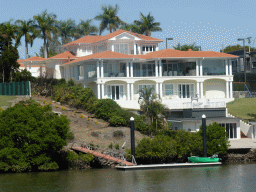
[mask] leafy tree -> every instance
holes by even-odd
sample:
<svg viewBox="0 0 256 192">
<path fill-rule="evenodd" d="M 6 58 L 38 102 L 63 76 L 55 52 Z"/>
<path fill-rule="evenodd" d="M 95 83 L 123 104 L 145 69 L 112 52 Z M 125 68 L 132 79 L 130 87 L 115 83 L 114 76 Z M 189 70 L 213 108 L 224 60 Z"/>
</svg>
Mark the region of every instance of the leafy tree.
<svg viewBox="0 0 256 192">
<path fill-rule="evenodd" d="M 81 38 L 83 36 L 88 35 L 92 33 L 98 32 L 98 28 L 97 27 L 92 25 L 91 22 L 92 24 L 92 19 L 89 20 L 89 19 L 85 21 L 81 20 L 80 24 L 77 26 L 76 26 L 74 31 L 73 36 L 75 39 Z"/>
<path fill-rule="evenodd" d="M 52 57 L 62 52 L 61 46 L 61 42 L 59 40 L 57 35 L 53 35 L 53 36 L 50 40 L 49 38 L 48 45 L 48 57 Z M 36 56 L 44 58 L 44 48 L 42 45 L 39 52 L 39 53 L 40 54 L 36 53 L 35 52 Z"/>
<path fill-rule="evenodd" d="M 220 52 L 224 52 L 225 53 L 233 51 L 242 50 L 244 49 L 243 46 L 242 46 L 238 44 L 236 45 L 230 45 L 226 46 L 223 50 L 220 50 Z M 250 51 L 256 51 L 256 48 L 252 47 L 250 47 Z M 245 48 L 248 52 L 249 50 L 249 46 L 245 46 Z"/>
<path fill-rule="evenodd" d="M 66 143 L 69 127 L 69 120 L 64 116 L 58 116 L 51 111 L 51 107 L 49 105 L 42 107 L 35 102 L 31 102 L 27 103 L 23 102 L 15 105 L 14 107 L 7 109 L 0 114 L 0 170 L 3 171 L 18 171 L 17 172 L 29 170 L 37 170 L 41 167 L 50 167 L 57 168 L 56 164 L 53 160 L 58 152 L 59 152 Z"/>
<path fill-rule="evenodd" d="M 136 25 L 140 28 L 139 29 L 138 33 L 143 34 L 145 34 L 147 36 L 151 36 L 151 32 L 162 31 L 162 28 L 160 26 L 160 22 L 155 22 L 155 18 L 153 16 L 152 17 L 150 13 L 146 16 L 141 13 L 139 14 L 141 14 L 140 19 L 141 20 L 136 20 L 134 21 L 135 25 Z"/>
<path fill-rule="evenodd" d="M 35 78 L 32 76 L 30 72 L 25 69 L 24 69 L 20 71 L 18 69 L 15 73 L 14 71 L 13 77 L 13 81 L 15 82 L 28 81 L 34 81 Z"/>
<path fill-rule="evenodd" d="M 227 134 L 224 127 L 220 127 L 218 123 L 214 122 L 213 124 L 208 125 L 206 129 L 207 145 L 207 154 L 210 156 L 216 154 L 222 154 L 227 152 L 229 145 Z M 202 127 L 201 125 L 200 130 L 198 133 L 199 134 L 202 136 L 203 132 L 202 131 Z"/>
<path fill-rule="evenodd" d="M 12 80 L 12 79 L 9 78 L 12 77 L 12 73 L 13 73 L 18 70 L 19 66 L 20 66 L 17 62 L 18 57 L 19 59 L 18 51 L 16 47 L 14 47 L 10 44 L 7 48 L 7 46 L 4 46 L 4 49 L 1 55 L 0 60 L 0 73 L 2 73 L 2 81 L 4 82 Z"/>
<path fill-rule="evenodd" d="M 127 31 L 131 31 L 132 32 L 141 34 L 141 31 L 139 26 L 134 23 L 129 24 L 125 23 L 123 23 L 121 27 L 119 28 Z"/>
<path fill-rule="evenodd" d="M 28 57 L 28 45 L 30 42 L 31 48 L 33 45 L 34 39 L 39 35 L 40 31 L 36 30 L 35 31 L 34 21 L 32 20 L 27 21 L 23 20 L 18 20 L 14 23 L 16 23 L 18 27 L 18 35 L 20 39 L 23 36 L 25 36 L 25 59 L 29 58 Z"/>
<path fill-rule="evenodd" d="M 174 49 L 182 51 L 188 51 L 188 49 L 192 49 L 194 51 L 199 51 L 199 48 L 196 47 L 196 43 L 195 42 L 192 44 L 187 44 L 181 45 L 179 42 L 177 46 L 173 46 L 174 48 Z"/>
<path fill-rule="evenodd" d="M 112 33 L 112 32 L 117 30 L 122 23 L 124 23 L 117 15 L 119 8 L 117 4 L 115 7 L 108 5 L 110 6 L 102 6 L 101 8 L 103 12 L 103 13 L 95 17 L 95 19 L 101 21 L 99 28 L 99 34 L 101 35 L 104 30 L 107 29 Z"/>
<path fill-rule="evenodd" d="M 40 36 L 44 41 L 44 58 L 48 58 L 48 45 L 50 38 L 51 40 L 52 33 L 55 34 L 59 31 L 58 30 L 56 26 L 56 17 L 58 17 L 54 14 L 48 14 L 46 10 L 43 13 L 33 17 L 36 23 L 36 25 L 35 25 L 37 30 L 40 30 L 41 34 Z"/>
</svg>

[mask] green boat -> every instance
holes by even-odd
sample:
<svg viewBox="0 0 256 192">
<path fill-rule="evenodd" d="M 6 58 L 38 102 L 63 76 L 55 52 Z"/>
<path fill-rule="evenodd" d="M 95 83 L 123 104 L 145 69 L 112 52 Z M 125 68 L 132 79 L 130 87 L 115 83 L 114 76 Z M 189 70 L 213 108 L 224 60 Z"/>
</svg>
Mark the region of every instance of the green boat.
<svg viewBox="0 0 256 192">
<path fill-rule="evenodd" d="M 188 157 L 189 161 L 193 162 L 194 163 L 210 163 L 219 162 L 220 158 L 208 157 L 203 157 L 191 156 L 193 157 Z"/>
</svg>

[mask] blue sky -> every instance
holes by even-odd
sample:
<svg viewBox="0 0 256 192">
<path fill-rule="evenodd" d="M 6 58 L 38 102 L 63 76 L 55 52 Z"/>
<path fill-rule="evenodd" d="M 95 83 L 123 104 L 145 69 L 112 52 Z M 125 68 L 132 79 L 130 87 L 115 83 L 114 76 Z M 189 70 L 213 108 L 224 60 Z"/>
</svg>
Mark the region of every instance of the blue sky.
<svg viewBox="0 0 256 192">
<path fill-rule="evenodd" d="M 156 21 L 161 23 L 162 32 L 152 33 L 152 37 L 163 39 L 164 41 L 160 46 L 160 49 L 165 49 L 165 38 L 171 36 L 174 40 L 168 42 L 168 49 L 180 42 L 182 44 L 189 44 L 194 42 L 198 45 L 202 47 L 202 50 L 209 51 L 219 51 L 224 46 L 237 44 L 238 43 L 242 45 L 242 42 L 237 42 L 237 38 L 252 37 L 251 45 L 256 46 L 254 42 L 256 35 L 256 0 L 165 0 L 160 0 L 156 1 L 150 0 L 118 0 L 99 0 L 95 1 L 81 0 L 35 0 L 10 0 L 8 1 L 0 0 L 0 23 L 8 21 L 11 19 L 16 20 L 21 19 L 28 20 L 41 13 L 46 9 L 50 13 L 56 14 L 58 20 L 74 19 L 77 25 L 81 19 L 91 19 L 101 13 L 101 5 L 112 5 L 119 4 L 119 9 L 118 16 L 124 21 L 130 23 L 135 20 L 139 20 L 140 12 L 146 15 L 150 12 L 154 16 Z M 34 56 L 36 51 L 38 53 L 43 43 L 42 39 L 37 39 L 34 43 L 33 48 L 29 47 L 29 55 Z M 24 58 L 25 49 L 24 46 L 24 39 L 22 39 L 22 44 L 18 49 L 20 54 L 20 58 Z M 98 27 L 99 23 L 97 20 L 92 23 Z M 104 34 L 108 34 L 107 30 Z"/>
</svg>

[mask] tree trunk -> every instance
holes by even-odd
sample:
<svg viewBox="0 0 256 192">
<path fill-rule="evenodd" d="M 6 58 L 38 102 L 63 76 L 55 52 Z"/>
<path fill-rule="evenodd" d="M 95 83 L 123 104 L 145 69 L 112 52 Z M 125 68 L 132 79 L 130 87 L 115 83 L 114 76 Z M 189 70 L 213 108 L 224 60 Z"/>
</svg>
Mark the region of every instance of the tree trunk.
<svg viewBox="0 0 256 192">
<path fill-rule="evenodd" d="M 44 35 L 44 58 L 47 58 L 47 46 L 46 37 Z"/>
<path fill-rule="evenodd" d="M 28 59 L 28 42 L 26 40 L 25 45 L 25 59 Z"/>
</svg>

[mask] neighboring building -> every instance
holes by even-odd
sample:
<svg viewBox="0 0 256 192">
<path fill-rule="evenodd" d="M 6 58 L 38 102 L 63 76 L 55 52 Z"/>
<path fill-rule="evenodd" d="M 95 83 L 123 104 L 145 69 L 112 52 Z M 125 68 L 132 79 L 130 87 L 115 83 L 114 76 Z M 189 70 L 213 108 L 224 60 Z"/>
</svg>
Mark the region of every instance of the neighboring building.
<svg viewBox="0 0 256 192">
<path fill-rule="evenodd" d="M 40 57 L 35 56 L 27 59 L 22 60 L 18 60 L 18 62 L 20 65 L 19 69 L 21 70 L 25 69 L 30 72 L 33 77 L 39 77 L 41 72 L 41 74 L 45 73 L 46 68 L 45 70 L 44 63 L 45 59 Z"/>
<path fill-rule="evenodd" d="M 109 98 L 115 100 L 122 108 L 139 109 L 138 99 L 139 97 L 138 91 L 144 87 L 153 87 L 156 93 L 159 94 L 163 104 L 169 108 L 171 112 L 167 119 L 173 123 L 174 129 L 184 129 L 190 131 L 197 131 L 201 122 L 201 117 L 203 113 L 209 116 L 207 123 L 216 121 L 226 128 L 231 138 L 240 138 L 240 124 L 239 119 L 227 117 L 226 108 L 226 103 L 234 100 L 233 97 L 233 89 L 232 60 L 237 59 L 239 56 L 211 51 L 182 51 L 170 49 L 159 50 L 158 45 L 162 40 L 123 30 L 119 30 L 104 36 L 86 36 L 63 46 L 67 53 L 76 55 L 71 59 L 67 63 L 67 59 L 60 55 L 44 60 L 45 66 L 59 65 L 61 77 L 67 80 L 72 79 L 86 87 L 92 88 L 95 94 L 99 99 L 104 98 Z M 53 62 L 55 58 L 59 58 L 58 62 Z"/>
<path fill-rule="evenodd" d="M 242 49 L 243 50 L 239 50 L 228 52 L 228 54 L 230 54 L 238 56 L 240 58 L 233 59 L 232 62 L 232 70 L 234 74 L 239 73 L 244 73 L 244 61 L 243 63 L 244 57 L 244 50 Z M 247 68 L 247 73 L 256 73 L 256 58 L 254 56 L 256 55 L 256 51 L 251 51 L 250 54 L 246 51 L 245 57 L 246 61 L 245 63 Z"/>
</svg>

